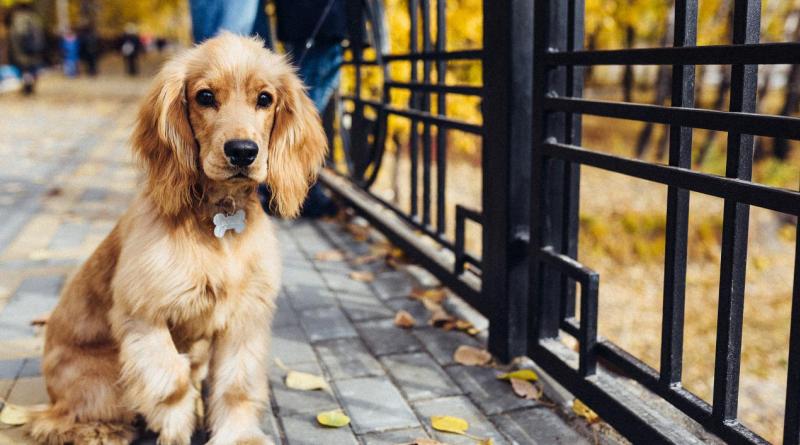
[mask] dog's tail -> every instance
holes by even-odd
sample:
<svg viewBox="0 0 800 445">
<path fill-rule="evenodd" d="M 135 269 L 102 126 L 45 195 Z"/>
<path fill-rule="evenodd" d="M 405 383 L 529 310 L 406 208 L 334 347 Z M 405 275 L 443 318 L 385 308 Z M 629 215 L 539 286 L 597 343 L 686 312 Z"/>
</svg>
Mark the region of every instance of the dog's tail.
<svg viewBox="0 0 800 445">
<path fill-rule="evenodd" d="M 28 433 L 38 444 L 49 445 L 82 444 L 89 445 L 129 445 L 135 438 L 135 430 L 132 425 L 124 423 L 104 421 L 79 421 L 70 410 L 61 409 L 56 405 L 51 405 L 45 408 L 31 412 L 31 419 L 28 425 Z"/>
</svg>

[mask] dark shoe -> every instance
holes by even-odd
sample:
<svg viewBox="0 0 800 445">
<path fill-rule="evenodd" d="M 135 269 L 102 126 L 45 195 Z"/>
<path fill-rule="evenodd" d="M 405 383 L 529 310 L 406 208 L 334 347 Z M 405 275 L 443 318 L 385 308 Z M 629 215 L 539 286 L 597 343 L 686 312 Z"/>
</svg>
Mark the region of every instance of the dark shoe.
<svg viewBox="0 0 800 445">
<path fill-rule="evenodd" d="M 323 191 L 322 187 L 319 183 L 315 183 L 310 190 L 301 210 L 301 216 L 307 218 L 319 218 L 329 216 L 334 216 L 338 211 L 338 207 L 334 201 Z"/>
</svg>

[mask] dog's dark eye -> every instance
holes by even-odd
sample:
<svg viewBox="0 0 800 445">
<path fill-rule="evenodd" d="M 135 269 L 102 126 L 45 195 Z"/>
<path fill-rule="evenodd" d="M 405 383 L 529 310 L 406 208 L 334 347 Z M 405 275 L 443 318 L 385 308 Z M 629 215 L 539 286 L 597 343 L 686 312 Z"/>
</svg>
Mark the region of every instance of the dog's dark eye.
<svg viewBox="0 0 800 445">
<path fill-rule="evenodd" d="M 260 108 L 264 108 L 268 107 L 272 104 L 273 100 L 272 95 L 268 93 L 264 92 L 263 92 L 259 94 L 257 101 L 257 106 Z"/>
<path fill-rule="evenodd" d="M 215 98 L 213 92 L 207 89 L 199 91 L 196 95 L 196 99 L 199 104 L 206 107 L 210 107 L 215 105 Z"/>
</svg>

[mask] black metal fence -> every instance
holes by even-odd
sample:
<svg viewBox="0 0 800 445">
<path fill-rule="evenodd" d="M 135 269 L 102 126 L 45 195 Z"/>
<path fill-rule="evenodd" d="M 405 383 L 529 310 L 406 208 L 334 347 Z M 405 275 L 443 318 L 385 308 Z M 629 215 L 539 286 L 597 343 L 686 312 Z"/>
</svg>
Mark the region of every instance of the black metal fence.
<svg viewBox="0 0 800 445">
<path fill-rule="evenodd" d="M 445 1 L 409 0 L 411 53 L 378 55 L 375 59 L 363 60 L 363 38 L 355 38 L 350 64 L 355 66 L 357 94 L 341 99 L 354 105 L 346 112 L 340 106 L 340 134 L 348 153 L 349 175 L 324 174 L 323 180 L 418 260 L 490 319 L 490 349 L 501 359 L 527 354 L 626 436 L 638 443 L 678 443 L 667 427 L 638 410 L 605 379 L 596 362 L 603 359 L 729 443 L 766 443 L 737 420 L 749 211 L 752 205 L 797 217 L 800 213 L 800 192 L 770 187 L 751 181 L 755 135 L 800 140 L 800 118 L 755 114 L 759 64 L 800 64 L 800 43 L 759 44 L 761 0 L 734 0 L 731 45 L 696 47 L 698 0 L 675 0 L 673 46 L 665 48 L 584 51 L 584 0 L 496 0 L 484 2 L 484 50 L 445 52 Z M 657 371 L 597 334 L 599 275 L 577 261 L 580 167 L 584 165 L 668 186 L 660 367 Z M 710 405 L 681 386 L 690 191 L 724 199 L 724 208 L 713 401 Z M 673 74 L 671 107 L 582 99 L 584 67 L 596 65 L 669 65 Z M 581 147 L 581 117 L 587 115 L 669 125 L 668 165 L 662 165 L 613 155 Z M 483 136 L 483 210 L 456 208 L 455 240 L 445 237 L 446 133 L 450 128 Z M 405 212 L 367 192 L 379 170 L 385 145 L 387 118 L 391 113 L 411 119 L 411 212 Z M 796 251 L 784 431 L 784 444 L 800 444 L 800 268 Z M 731 65 L 730 111 L 695 109 L 695 65 Z M 725 177 L 692 171 L 692 128 L 727 132 L 727 161 Z M 411 61 L 411 82 L 394 82 L 384 68 L 383 100 L 364 100 L 360 94 L 362 66 L 384 66 L 397 61 Z M 445 96 L 449 94 L 482 95 L 484 127 L 446 118 Z M 482 60 L 484 88 L 445 85 L 445 62 L 459 59 Z M 465 219 L 483 224 L 483 254 L 479 260 L 463 252 Z M 391 88 L 412 91 L 407 109 L 387 104 Z M 571 335 L 580 343 L 577 357 L 554 340 L 560 335 Z M 416 240 L 419 232 L 437 242 L 442 249 L 430 250 Z M 436 39 L 431 40 L 431 6 L 437 7 Z M 374 6 L 367 6 L 366 20 L 381 16 Z M 422 170 L 422 203 L 418 202 L 419 165 Z M 433 128 L 437 128 L 435 158 L 432 152 Z M 431 94 L 436 94 L 436 113 L 431 113 Z M 431 202 L 431 188 L 436 187 L 436 203 Z M 435 185 L 430 172 L 436 168 Z"/>
</svg>

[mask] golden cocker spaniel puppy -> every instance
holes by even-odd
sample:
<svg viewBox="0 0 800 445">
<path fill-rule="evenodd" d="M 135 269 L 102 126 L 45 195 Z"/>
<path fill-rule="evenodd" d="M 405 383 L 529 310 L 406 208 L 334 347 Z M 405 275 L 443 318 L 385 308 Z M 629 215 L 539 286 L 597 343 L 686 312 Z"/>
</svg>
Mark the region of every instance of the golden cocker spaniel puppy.
<svg viewBox="0 0 800 445">
<path fill-rule="evenodd" d="M 273 228 L 260 206 L 255 189 L 264 181 L 272 191 L 272 208 L 283 216 L 297 216 L 309 186 L 323 161 L 327 147 L 318 114 L 290 65 L 256 40 L 225 33 L 183 53 L 163 66 L 141 108 L 131 142 L 147 176 L 140 193 L 108 236 L 67 285 L 48 322 L 42 368 L 52 405 L 36 415 L 30 426 L 31 437 L 45 444 L 124 444 L 133 441 L 135 416 L 141 415 L 163 445 L 186 445 L 198 423 L 196 412 L 200 382 L 206 380 L 208 388 L 206 425 L 211 434 L 210 443 L 218 445 L 271 443 L 259 427 L 262 409 L 267 401 L 267 361 L 271 322 L 282 269 Z"/>
</svg>

